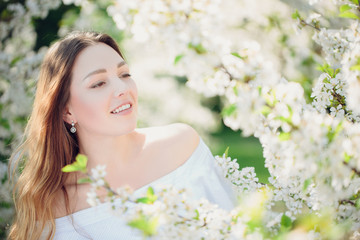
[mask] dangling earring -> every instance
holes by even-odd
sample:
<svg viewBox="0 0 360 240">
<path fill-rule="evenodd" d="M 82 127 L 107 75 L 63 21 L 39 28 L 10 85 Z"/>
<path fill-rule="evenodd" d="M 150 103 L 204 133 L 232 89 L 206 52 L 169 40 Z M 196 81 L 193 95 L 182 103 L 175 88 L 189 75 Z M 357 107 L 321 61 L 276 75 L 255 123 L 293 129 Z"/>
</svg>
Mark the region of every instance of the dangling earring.
<svg viewBox="0 0 360 240">
<path fill-rule="evenodd" d="M 75 133 L 76 131 L 75 124 L 73 120 L 71 126 L 72 124 L 72 126 L 70 130 L 71 133 Z"/>
</svg>

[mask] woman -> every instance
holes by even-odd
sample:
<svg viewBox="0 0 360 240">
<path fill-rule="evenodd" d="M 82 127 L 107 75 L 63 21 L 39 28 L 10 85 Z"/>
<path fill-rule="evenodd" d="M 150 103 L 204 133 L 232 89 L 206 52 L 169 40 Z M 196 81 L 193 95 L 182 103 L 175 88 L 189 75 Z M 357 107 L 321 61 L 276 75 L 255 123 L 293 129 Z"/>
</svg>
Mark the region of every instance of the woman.
<svg viewBox="0 0 360 240">
<path fill-rule="evenodd" d="M 72 163 L 79 152 L 88 156 L 88 170 L 100 164 L 107 166 L 107 180 L 114 189 L 127 185 L 139 192 L 143 191 L 148 185 L 170 183 L 178 187 L 192 188 L 196 198 L 205 197 L 224 208 L 230 209 L 234 203 L 229 184 L 224 181 L 219 170 L 215 167 L 215 163 L 211 154 L 194 129 L 184 124 L 174 124 L 166 126 L 140 129 L 136 128 L 138 102 L 136 85 L 130 74 L 129 69 L 115 41 L 106 34 L 86 32 L 71 34 L 52 46 L 45 57 L 41 69 L 32 113 L 25 131 L 25 141 L 14 154 L 14 158 L 23 160 L 23 169 L 15 187 L 14 193 L 16 216 L 10 231 L 9 239 L 38 239 L 42 236 L 46 239 L 109 239 L 134 239 L 141 235 L 120 222 L 119 218 L 111 215 L 97 216 L 102 206 L 90 207 L 86 201 L 86 194 L 90 188 L 89 184 L 78 185 L 77 181 L 81 176 L 77 173 L 64 173 L 60 170 L 66 165 Z"/>
</svg>

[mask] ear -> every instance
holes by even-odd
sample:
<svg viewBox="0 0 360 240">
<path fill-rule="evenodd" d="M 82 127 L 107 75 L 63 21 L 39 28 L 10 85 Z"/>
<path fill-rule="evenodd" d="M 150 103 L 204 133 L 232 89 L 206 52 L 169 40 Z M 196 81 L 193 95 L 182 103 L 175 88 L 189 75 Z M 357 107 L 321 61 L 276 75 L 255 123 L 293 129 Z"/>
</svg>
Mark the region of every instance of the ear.
<svg viewBox="0 0 360 240">
<path fill-rule="evenodd" d="M 63 120 L 69 124 L 71 124 L 73 121 L 76 122 L 76 119 L 75 119 L 73 114 L 71 112 L 68 107 L 66 107 L 63 112 Z"/>
</svg>

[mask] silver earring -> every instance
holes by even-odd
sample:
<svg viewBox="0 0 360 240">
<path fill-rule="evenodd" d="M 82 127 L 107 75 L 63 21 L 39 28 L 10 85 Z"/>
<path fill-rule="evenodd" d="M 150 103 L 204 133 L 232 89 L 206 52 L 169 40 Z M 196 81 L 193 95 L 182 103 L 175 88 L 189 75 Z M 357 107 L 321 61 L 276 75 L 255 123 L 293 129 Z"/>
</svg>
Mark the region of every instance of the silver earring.
<svg viewBox="0 0 360 240">
<path fill-rule="evenodd" d="M 76 131 L 75 124 L 73 120 L 71 126 L 72 124 L 72 126 L 70 130 L 71 133 L 75 133 Z"/>
</svg>

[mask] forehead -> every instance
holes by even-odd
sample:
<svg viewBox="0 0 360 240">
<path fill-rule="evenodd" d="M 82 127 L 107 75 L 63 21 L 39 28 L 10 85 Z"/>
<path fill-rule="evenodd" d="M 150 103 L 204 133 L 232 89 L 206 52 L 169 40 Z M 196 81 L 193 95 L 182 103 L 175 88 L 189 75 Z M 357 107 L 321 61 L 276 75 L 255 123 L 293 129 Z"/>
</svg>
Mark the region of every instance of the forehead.
<svg viewBox="0 0 360 240">
<path fill-rule="evenodd" d="M 79 53 L 75 61 L 73 68 L 73 79 L 81 78 L 85 77 L 89 72 L 94 71 L 100 69 L 104 69 L 115 68 L 120 62 L 124 61 L 120 55 L 111 47 L 103 43 L 96 43 L 98 44 L 87 47 Z"/>
</svg>

